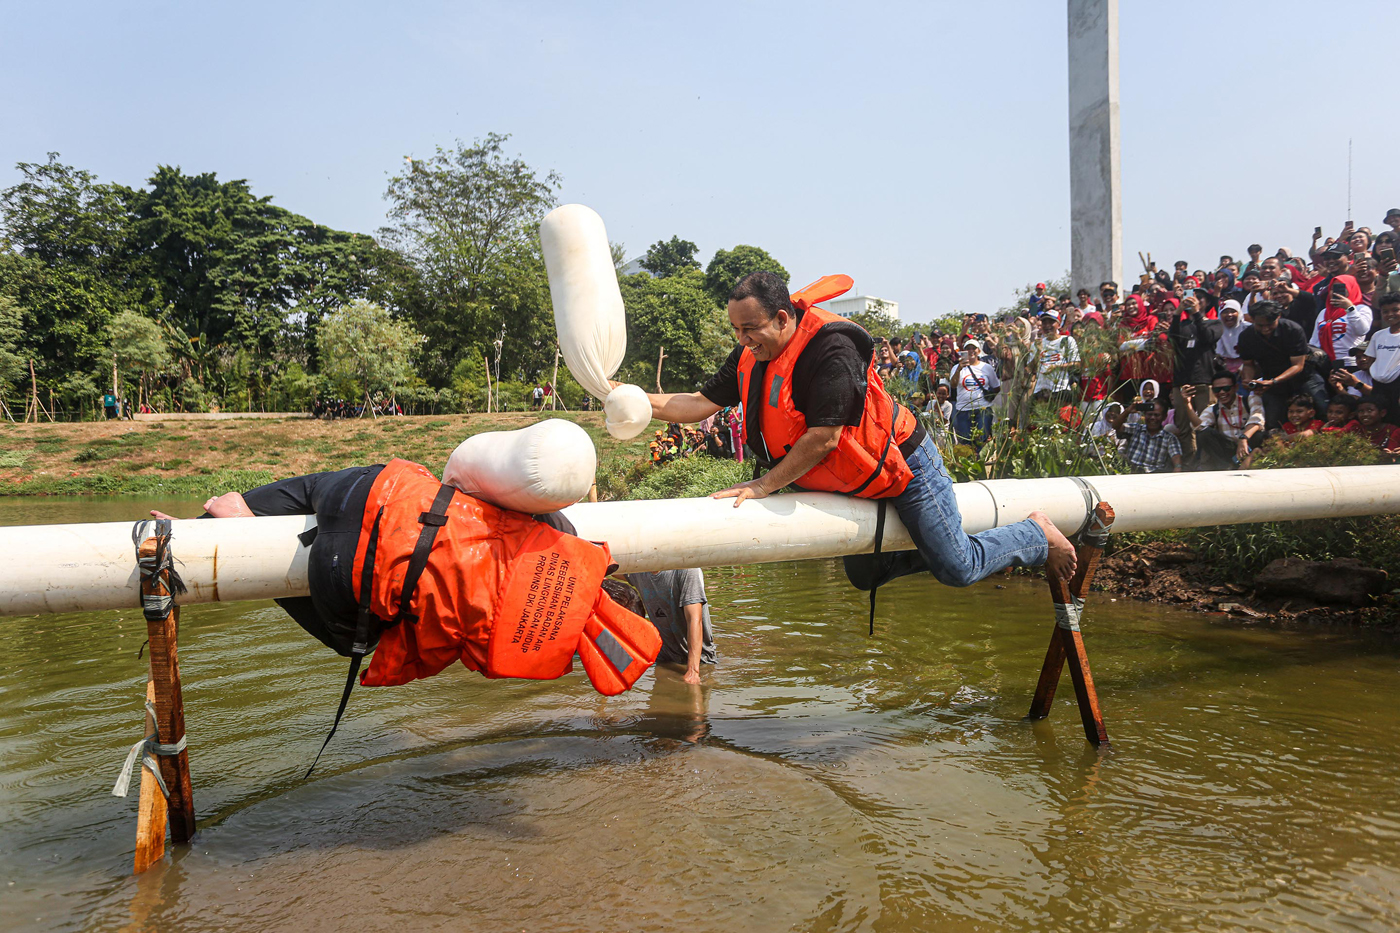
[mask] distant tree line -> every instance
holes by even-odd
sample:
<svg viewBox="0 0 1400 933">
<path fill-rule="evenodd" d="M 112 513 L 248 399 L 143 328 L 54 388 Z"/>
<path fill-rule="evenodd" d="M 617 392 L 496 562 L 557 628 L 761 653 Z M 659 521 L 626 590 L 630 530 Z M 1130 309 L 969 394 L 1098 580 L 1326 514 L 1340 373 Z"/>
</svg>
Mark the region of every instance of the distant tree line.
<svg viewBox="0 0 1400 933">
<path fill-rule="evenodd" d="M 0 192 L 0 393 L 16 418 L 31 395 L 71 416 L 98 413 L 101 395 L 116 386 L 130 405 L 148 404 L 157 411 L 246 410 L 311 410 L 320 399 L 396 398 L 409 411 L 470 411 L 484 408 L 489 381 L 498 404 L 522 408 L 533 385 L 550 379 L 555 361 L 555 330 L 536 226 L 555 204 L 561 178 L 505 154 L 506 136 L 494 135 L 412 160 L 387 182 L 387 224 L 373 235 L 331 229 L 255 195 L 246 180 L 220 181 L 215 174 L 186 175 L 179 167 L 160 166 L 141 188 L 106 182 L 49 154 L 46 162 L 19 163 L 20 182 Z M 620 378 L 655 386 L 657 360 L 665 349 L 660 382 L 669 391 L 695 388 L 733 346 L 723 301 L 734 280 L 751 271 L 787 272 L 763 250 L 743 245 L 720 251 L 702 270 L 694 243 L 674 237 L 647 250 L 643 273 L 619 277 L 629 321 L 629 349 Z M 564 404 L 579 406 L 583 392 L 561 367 L 558 382 Z"/>
</svg>

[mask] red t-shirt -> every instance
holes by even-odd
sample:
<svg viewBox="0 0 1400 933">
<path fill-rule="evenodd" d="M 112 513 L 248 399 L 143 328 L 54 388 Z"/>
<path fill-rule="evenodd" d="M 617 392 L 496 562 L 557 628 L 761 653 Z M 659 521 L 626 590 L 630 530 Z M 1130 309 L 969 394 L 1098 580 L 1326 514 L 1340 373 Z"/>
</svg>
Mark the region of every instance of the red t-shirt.
<svg viewBox="0 0 1400 933">
<path fill-rule="evenodd" d="M 1320 433 L 1334 433 L 1338 432 L 1355 433 L 1360 427 L 1359 422 L 1352 420 L 1344 425 L 1340 426 L 1329 424 L 1324 424 L 1320 429 Z"/>
<path fill-rule="evenodd" d="M 1381 423 L 1368 430 L 1357 422 L 1351 422 L 1354 426 L 1353 432 L 1366 437 L 1379 448 L 1387 448 L 1391 449 L 1400 447 L 1400 428 L 1387 423 Z"/>
<path fill-rule="evenodd" d="M 1323 421 L 1314 419 L 1303 429 L 1298 428 L 1295 424 L 1290 421 L 1284 423 L 1282 429 L 1285 434 L 1292 435 L 1299 433 L 1303 430 L 1310 430 L 1316 433 L 1323 427 Z"/>
</svg>

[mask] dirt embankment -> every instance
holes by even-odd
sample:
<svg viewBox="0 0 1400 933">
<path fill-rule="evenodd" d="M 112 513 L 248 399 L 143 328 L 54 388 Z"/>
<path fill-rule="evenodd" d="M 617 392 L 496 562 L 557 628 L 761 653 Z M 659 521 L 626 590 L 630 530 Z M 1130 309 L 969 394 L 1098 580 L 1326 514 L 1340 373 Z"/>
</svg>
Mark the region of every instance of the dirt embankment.
<svg viewBox="0 0 1400 933">
<path fill-rule="evenodd" d="M 1227 615 L 1235 620 L 1265 624 L 1324 623 L 1396 626 L 1400 613 L 1400 604 L 1395 593 L 1385 594 L 1363 606 L 1320 602 L 1301 595 L 1276 595 L 1269 586 L 1253 579 L 1225 582 L 1198 553 L 1181 545 L 1157 542 L 1129 545 L 1103 558 L 1094 579 L 1093 589 L 1118 596 L 1177 606 L 1195 611 Z"/>
<path fill-rule="evenodd" d="M 157 487 L 195 493 L 204 484 L 270 479 L 384 461 L 399 456 L 440 471 L 451 451 L 466 437 L 486 431 L 511 430 L 539 421 L 539 413 L 389 417 L 323 421 L 306 419 L 143 422 L 121 421 L 5 425 L 0 428 L 0 494 L 84 493 L 145 494 Z M 604 431 L 602 413 L 546 413 L 578 423 L 592 436 L 601 462 L 617 456 L 639 457 L 645 453 L 645 439 L 619 443 Z"/>
</svg>

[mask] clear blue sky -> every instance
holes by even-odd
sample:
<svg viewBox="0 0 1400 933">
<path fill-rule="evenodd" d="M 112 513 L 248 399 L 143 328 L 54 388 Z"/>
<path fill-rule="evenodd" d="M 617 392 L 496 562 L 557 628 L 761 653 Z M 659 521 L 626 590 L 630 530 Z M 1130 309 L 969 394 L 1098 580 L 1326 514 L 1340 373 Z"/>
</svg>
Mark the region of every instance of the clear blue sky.
<svg viewBox="0 0 1400 933">
<path fill-rule="evenodd" d="M 989 310 L 1007 302 L 1014 286 L 1063 271 L 1069 263 L 1065 6 L 1056 0 L 1000 3 L 411 3 L 22 3 L 0 0 L 0 84 L 6 91 L 0 136 L 0 185 L 14 183 L 16 161 L 42 161 L 49 150 L 105 179 L 140 185 L 159 163 L 251 181 L 255 193 L 333 227 L 372 233 L 383 222 L 385 181 L 405 157 L 494 131 L 513 134 L 509 146 L 531 164 L 563 175 L 561 198 L 595 207 L 631 257 L 673 233 L 697 242 L 705 259 L 716 249 L 746 242 L 766 248 L 788 267 L 796 286 L 828 272 L 849 272 L 862 292 L 898 300 L 905 320 L 925 320 L 953 309 Z M 1137 249 L 1203 266 L 1254 241 L 1303 249 L 1315 223 L 1334 231 L 1345 217 L 1347 136 L 1354 138 L 1354 217 L 1378 230 L 1385 209 L 1400 205 L 1400 125 L 1391 119 L 1384 37 L 1400 34 L 1400 7 L 1360 2 L 1336 9 L 1337 29 L 1318 28 L 1330 8 L 1315 3 L 1122 2 L 1120 44 L 1125 275 L 1135 272 Z"/>
</svg>

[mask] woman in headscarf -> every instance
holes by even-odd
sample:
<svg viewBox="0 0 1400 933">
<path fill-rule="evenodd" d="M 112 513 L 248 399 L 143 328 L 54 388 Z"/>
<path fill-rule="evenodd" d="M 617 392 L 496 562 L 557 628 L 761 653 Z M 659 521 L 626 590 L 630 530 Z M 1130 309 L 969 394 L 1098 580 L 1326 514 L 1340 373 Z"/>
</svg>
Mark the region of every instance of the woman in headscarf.
<svg viewBox="0 0 1400 933">
<path fill-rule="evenodd" d="M 911 350 L 905 350 L 899 354 L 897 364 L 890 376 L 887 387 L 896 398 L 906 402 L 916 393 L 921 391 L 928 392 L 927 387 L 921 387 L 920 382 L 923 371 L 921 354 Z"/>
<path fill-rule="evenodd" d="M 1125 311 L 1119 323 L 1120 350 L 1119 380 L 1123 382 L 1131 382 L 1135 388 L 1143 378 L 1170 382 L 1170 360 L 1166 351 L 1167 339 L 1166 329 L 1157 315 L 1151 312 L 1141 295 L 1132 294 L 1124 305 Z"/>
<path fill-rule="evenodd" d="M 1349 360 L 1351 348 L 1365 344 L 1372 322 L 1372 310 L 1364 301 L 1361 289 L 1355 277 L 1345 274 L 1335 276 L 1327 292 L 1326 303 L 1318 315 L 1311 345 L 1320 348 L 1333 360 Z"/>
</svg>

